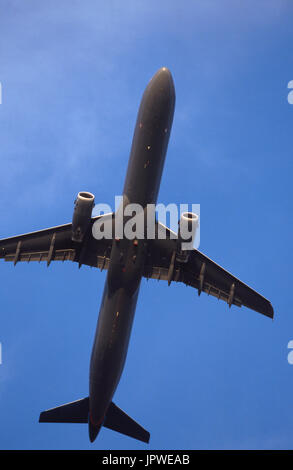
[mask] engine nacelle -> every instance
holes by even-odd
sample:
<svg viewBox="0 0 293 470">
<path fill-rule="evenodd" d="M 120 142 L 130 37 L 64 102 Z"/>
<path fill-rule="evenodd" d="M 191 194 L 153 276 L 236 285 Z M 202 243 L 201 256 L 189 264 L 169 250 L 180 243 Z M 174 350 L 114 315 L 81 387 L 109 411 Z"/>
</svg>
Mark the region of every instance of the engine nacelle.
<svg viewBox="0 0 293 470">
<path fill-rule="evenodd" d="M 79 192 L 75 201 L 75 205 L 74 210 L 72 222 L 72 240 L 80 243 L 82 242 L 89 226 L 91 219 L 92 210 L 94 205 L 94 199 L 95 201 L 94 195 L 88 192 Z"/>
<path fill-rule="evenodd" d="M 189 255 L 189 251 L 192 250 L 198 224 L 199 218 L 197 214 L 190 212 L 182 213 L 180 219 L 178 223 L 179 227 L 178 228 L 177 250 L 177 254 L 176 258 L 178 262 L 187 262 Z"/>
</svg>

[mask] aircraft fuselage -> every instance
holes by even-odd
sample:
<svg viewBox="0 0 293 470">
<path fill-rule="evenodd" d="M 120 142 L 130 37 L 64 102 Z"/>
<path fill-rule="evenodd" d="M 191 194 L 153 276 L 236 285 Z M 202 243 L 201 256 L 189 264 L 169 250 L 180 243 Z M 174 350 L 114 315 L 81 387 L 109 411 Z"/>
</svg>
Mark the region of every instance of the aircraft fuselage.
<svg viewBox="0 0 293 470">
<path fill-rule="evenodd" d="M 121 376 L 126 357 L 147 249 L 147 239 L 132 240 L 125 238 L 113 239 L 109 265 L 90 362 L 89 413 L 89 434 L 92 442 L 98 433 Z M 149 83 L 143 95 L 137 118 L 130 156 L 123 192 L 123 207 L 131 203 L 139 204 L 144 209 L 150 204 L 155 204 L 157 200 L 164 163 L 173 119 L 175 100 L 175 92 L 172 77 L 168 69 L 162 67 Z"/>
</svg>

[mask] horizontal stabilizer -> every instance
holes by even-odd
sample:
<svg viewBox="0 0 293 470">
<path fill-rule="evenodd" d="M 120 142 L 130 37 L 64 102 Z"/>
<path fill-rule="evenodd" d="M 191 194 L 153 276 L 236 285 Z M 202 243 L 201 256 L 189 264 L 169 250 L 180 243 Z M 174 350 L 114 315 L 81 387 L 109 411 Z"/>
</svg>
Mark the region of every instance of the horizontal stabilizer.
<svg viewBox="0 0 293 470">
<path fill-rule="evenodd" d="M 42 412 L 39 418 L 39 422 L 48 423 L 88 423 L 89 411 L 89 398 L 87 397 L 82 399 L 59 406 Z M 148 443 L 150 438 L 149 432 L 147 431 L 112 402 L 111 402 L 108 408 L 105 419 L 103 423 L 103 426 L 141 441 Z M 97 429 L 95 437 L 99 430 Z M 91 427 L 94 426 L 90 423 Z"/>
<path fill-rule="evenodd" d="M 61 406 L 44 411 L 40 415 L 39 422 L 64 423 L 88 423 L 89 403 L 89 398 L 87 397 L 82 399 L 62 405 Z"/>
<path fill-rule="evenodd" d="M 148 443 L 150 438 L 150 433 L 141 426 L 118 407 L 112 402 L 109 406 L 103 426 L 120 433 L 124 434 L 141 441 Z"/>
</svg>

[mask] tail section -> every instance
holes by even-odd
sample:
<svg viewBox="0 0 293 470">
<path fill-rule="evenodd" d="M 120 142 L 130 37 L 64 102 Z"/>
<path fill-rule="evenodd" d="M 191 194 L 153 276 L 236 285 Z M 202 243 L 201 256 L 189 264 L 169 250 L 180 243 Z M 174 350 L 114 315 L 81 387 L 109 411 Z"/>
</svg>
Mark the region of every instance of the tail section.
<svg viewBox="0 0 293 470">
<path fill-rule="evenodd" d="M 87 397 L 82 399 L 62 405 L 58 407 L 46 410 L 41 413 L 39 418 L 39 422 L 56 423 L 88 423 L 89 403 L 89 398 Z"/>
<path fill-rule="evenodd" d="M 150 438 L 150 433 L 141 426 L 118 407 L 112 402 L 111 402 L 109 406 L 103 426 L 104 426 L 115 431 L 129 436 L 143 442 L 148 443 Z"/>
<path fill-rule="evenodd" d="M 88 429 L 89 437 L 91 444 L 95 440 L 103 424 L 102 421 L 100 423 L 96 424 L 92 423 L 90 416 L 89 414 L 88 425 Z"/>
<path fill-rule="evenodd" d="M 89 427 L 89 433 L 90 441 L 93 442 L 99 433 L 101 426 L 103 426 L 141 441 L 148 443 L 150 438 L 150 433 L 147 431 L 112 402 L 109 405 L 104 421 L 97 425 L 93 424 L 89 418 L 89 399 L 87 396 L 86 398 L 44 411 L 40 415 L 39 422 L 64 423 L 88 423 Z"/>
</svg>

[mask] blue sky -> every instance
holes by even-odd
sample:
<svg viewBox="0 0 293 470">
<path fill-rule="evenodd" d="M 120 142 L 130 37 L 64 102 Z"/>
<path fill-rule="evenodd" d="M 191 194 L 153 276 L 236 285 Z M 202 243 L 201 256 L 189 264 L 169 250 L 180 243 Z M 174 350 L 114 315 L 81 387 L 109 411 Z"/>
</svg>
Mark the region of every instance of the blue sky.
<svg viewBox="0 0 293 470">
<path fill-rule="evenodd" d="M 173 75 L 176 91 L 176 109 L 159 198 L 162 203 L 201 203 L 201 251 L 271 300 L 275 310 L 274 322 L 246 308 L 231 307 L 183 286 L 143 280 L 126 364 L 114 401 L 152 433 L 149 449 L 224 449 L 229 448 L 292 449 L 292 404 L 293 366 L 288 363 L 288 342 L 293 339 L 292 286 L 292 143 L 293 107 L 287 100 L 289 80 L 293 80 L 292 37 L 292 3 L 284 0 L 236 1 L 192 0 L 132 1 L 73 1 L 0 0 L 0 81 L 2 85 L 2 102 L 0 106 L 1 176 L 0 194 L 1 212 L 0 237 L 6 237 L 71 221 L 75 196 L 80 189 L 94 192 L 97 201 L 114 205 L 114 195 L 121 195 L 139 102 L 148 81 L 161 65 L 169 67 Z M 87 396 L 89 360 L 106 273 L 84 267 L 79 271 L 75 264 L 18 264 L 16 268 L 3 261 L 0 266 L 0 341 L 2 345 L 2 364 L 0 370 L 0 449 L 145 449 L 145 445 L 104 428 L 93 445 L 89 443 L 86 425 L 38 424 L 39 411 Z"/>
</svg>

